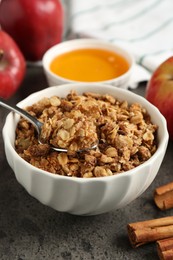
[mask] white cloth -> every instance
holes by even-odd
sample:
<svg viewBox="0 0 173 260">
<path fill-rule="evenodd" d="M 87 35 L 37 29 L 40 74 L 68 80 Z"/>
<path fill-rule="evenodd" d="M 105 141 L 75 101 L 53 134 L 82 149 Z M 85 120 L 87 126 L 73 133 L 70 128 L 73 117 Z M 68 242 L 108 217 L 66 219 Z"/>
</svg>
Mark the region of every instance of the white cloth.
<svg viewBox="0 0 173 260">
<path fill-rule="evenodd" d="M 134 83 L 149 79 L 151 74 L 161 62 L 173 55 L 173 0 L 71 0 L 71 13 L 69 22 L 72 33 L 71 37 L 78 38 L 90 37 L 103 39 L 120 45 L 131 51 L 135 58 L 137 64 L 132 80 L 132 85 L 137 86 Z"/>
</svg>

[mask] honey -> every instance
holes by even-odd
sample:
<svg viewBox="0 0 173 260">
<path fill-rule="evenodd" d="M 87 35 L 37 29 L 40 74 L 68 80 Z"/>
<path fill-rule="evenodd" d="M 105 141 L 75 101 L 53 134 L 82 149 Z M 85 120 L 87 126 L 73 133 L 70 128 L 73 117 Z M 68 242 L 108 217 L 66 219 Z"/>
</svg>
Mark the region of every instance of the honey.
<svg viewBox="0 0 173 260">
<path fill-rule="evenodd" d="M 79 49 L 64 53 L 54 58 L 50 65 L 50 70 L 54 73 L 61 77 L 71 80 L 85 82 L 93 82 L 109 80 L 120 76 L 129 70 L 129 65 L 126 59 L 122 56 L 112 51 L 101 49 L 93 49 L 88 48 L 84 49 Z"/>
</svg>

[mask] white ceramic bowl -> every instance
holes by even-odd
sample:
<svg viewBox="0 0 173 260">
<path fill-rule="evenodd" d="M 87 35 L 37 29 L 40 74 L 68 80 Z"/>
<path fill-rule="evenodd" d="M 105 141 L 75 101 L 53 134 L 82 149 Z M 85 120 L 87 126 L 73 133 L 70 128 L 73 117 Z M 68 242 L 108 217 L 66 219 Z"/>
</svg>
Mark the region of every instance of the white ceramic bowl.
<svg viewBox="0 0 173 260">
<path fill-rule="evenodd" d="M 145 99 L 127 90 L 122 89 L 106 85 L 76 84 L 68 84 L 55 87 L 51 87 L 35 93 L 25 99 L 18 104 L 21 107 L 25 107 L 34 103 L 44 97 L 49 97 L 53 95 L 64 97 L 68 94 L 71 89 L 75 90 L 80 94 L 86 91 L 90 91 L 100 93 L 108 93 L 116 97 L 121 100 L 126 100 L 130 103 L 134 102 L 138 102 L 144 107 L 145 107 L 151 116 L 153 123 L 158 124 L 158 148 L 154 155 L 147 161 L 141 165 L 133 169 L 123 173 L 107 177 L 87 178 L 79 178 L 56 175 L 39 169 L 31 165 L 21 158 L 14 149 L 15 131 L 16 126 L 19 120 L 19 115 L 15 114 L 11 112 L 7 117 L 3 130 L 3 134 L 6 156 L 9 164 L 13 170 L 18 181 L 30 194 L 42 203 L 51 207 L 59 211 L 80 215 L 93 215 L 107 212 L 111 210 L 117 209 L 125 206 L 142 194 L 149 186 L 155 178 L 163 159 L 166 150 L 168 139 L 168 135 L 165 118 L 160 113 L 158 109 L 151 104 Z"/>
<path fill-rule="evenodd" d="M 129 86 L 130 79 L 132 74 L 132 71 L 134 67 L 134 59 L 132 55 L 128 51 L 121 47 L 117 45 L 110 43 L 106 41 L 94 39 L 78 39 L 74 40 L 71 40 L 63 42 L 54 46 L 47 51 L 44 55 L 42 61 L 43 67 L 49 86 L 53 86 L 68 83 L 74 83 L 75 81 L 64 78 L 61 77 L 54 73 L 50 70 L 50 64 L 55 57 L 64 53 L 74 50 L 86 48 L 94 48 L 106 50 L 115 52 L 124 57 L 127 61 L 129 65 L 129 68 L 127 72 L 120 76 L 109 80 L 97 82 L 98 83 L 104 83 L 113 85 L 117 87 L 126 88 L 126 90 Z M 95 82 L 91 82 L 90 84 L 94 83 Z"/>
</svg>

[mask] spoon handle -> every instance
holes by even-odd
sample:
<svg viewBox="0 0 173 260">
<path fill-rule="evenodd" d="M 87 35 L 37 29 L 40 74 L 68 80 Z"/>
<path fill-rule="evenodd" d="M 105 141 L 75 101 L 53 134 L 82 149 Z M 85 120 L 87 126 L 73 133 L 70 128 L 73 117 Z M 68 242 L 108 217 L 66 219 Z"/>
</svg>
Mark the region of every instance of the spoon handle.
<svg viewBox="0 0 173 260">
<path fill-rule="evenodd" d="M 20 115 L 26 119 L 31 123 L 34 124 L 38 131 L 40 126 L 41 127 L 42 125 L 43 124 L 36 119 L 36 118 L 31 115 L 26 111 L 25 110 L 20 108 L 20 107 L 14 105 L 12 106 L 13 105 L 8 105 L 5 101 L 0 98 L 0 105 L 14 112 L 15 112 Z"/>
</svg>

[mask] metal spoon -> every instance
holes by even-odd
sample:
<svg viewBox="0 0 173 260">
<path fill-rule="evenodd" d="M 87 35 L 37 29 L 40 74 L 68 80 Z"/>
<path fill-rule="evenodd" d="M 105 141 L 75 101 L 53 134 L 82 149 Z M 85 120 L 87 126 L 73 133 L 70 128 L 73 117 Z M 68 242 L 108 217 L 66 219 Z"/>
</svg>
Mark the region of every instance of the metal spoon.
<svg viewBox="0 0 173 260">
<path fill-rule="evenodd" d="M 38 120 L 27 112 L 19 107 L 14 105 L 15 106 L 9 105 L 0 98 L 0 105 L 14 112 L 15 112 L 23 117 L 31 123 L 32 123 L 36 130 L 38 134 L 38 140 L 41 145 L 42 143 L 39 137 L 40 137 L 43 124 L 43 123 Z M 50 148 L 53 150 L 60 152 L 67 152 L 68 150 L 69 149 L 60 148 L 62 147 L 57 147 L 50 145 Z M 98 145 L 99 144 L 94 144 L 93 146 L 79 150 L 76 152 L 81 152 L 89 150 L 96 149 Z"/>
</svg>

